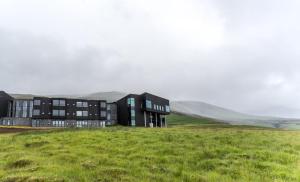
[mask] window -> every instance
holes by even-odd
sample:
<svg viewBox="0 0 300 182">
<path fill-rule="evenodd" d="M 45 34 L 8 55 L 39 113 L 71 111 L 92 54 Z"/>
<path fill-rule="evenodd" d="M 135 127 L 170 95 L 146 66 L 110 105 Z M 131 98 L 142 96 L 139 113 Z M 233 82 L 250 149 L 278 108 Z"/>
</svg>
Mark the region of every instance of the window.
<svg viewBox="0 0 300 182">
<path fill-rule="evenodd" d="M 107 108 L 108 111 L 111 110 L 111 105 L 109 104 L 108 103 Z"/>
<path fill-rule="evenodd" d="M 152 109 L 152 102 L 150 100 L 146 100 L 146 108 L 151 109 Z"/>
<path fill-rule="evenodd" d="M 38 109 L 34 109 L 33 112 L 34 117 L 35 116 L 39 116 L 40 114 L 40 110 Z"/>
<path fill-rule="evenodd" d="M 133 107 L 135 107 L 135 99 L 133 98 L 131 98 L 131 104 L 129 104 Z"/>
<path fill-rule="evenodd" d="M 53 106 L 65 106 L 65 100 L 53 100 Z"/>
<path fill-rule="evenodd" d="M 81 117 L 87 117 L 88 115 L 88 111 L 76 111 L 76 116 Z"/>
<path fill-rule="evenodd" d="M 111 120 L 111 116 L 109 112 L 107 115 L 107 120 Z"/>
<path fill-rule="evenodd" d="M 100 105 L 101 108 L 106 108 L 106 103 L 105 102 L 101 102 Z"/>
<path fill-rule="evenodd" d="M 64 121 L 52 121 L 52 125 L 55 127 L 64 127 L 65 123 Z"/>
<path fill-rule="evenodd" d="M 165 107 L 166 108 L 166 112 L 170 112 L 170 108 L 167 104 Z"/>
<path fill-rule="evenodd" d="M 76 116 L 81 117 L 82 117 L 82 111 L 76 111 Z"/>
<path fill-rule="evenodd" d="M 128 105 L 132 106 L 130 107 L 135 107 L 135 98 L 128 98 Z"/>
<path fill-rule="evenodd" d="M 65 110 L 53 110 L 52 113 L 53 116 L 65 116 Z"/>
<path fill-rule="evenodd" d="M 106 117 L 106 111 L 101 111 L 100 114 L 101 117 Z"/>
<path fill-rule="evenodd" d="M 130 105 L 131 101 L 131 98 L 128 98 L 127 100 L 127 104 Z"/>
<path fill-rule="evenodd" d="M 88 122 L 86 121 L 77 121 L 76 124 L 77 127 L 84 127 L 88 126 Z"/>
<path fill-rule="evenodd" d="M 135 117 L 135 110 L 131 110 L 131 117 Z"/>
<path fill-rule="evenodd" d="M 88 107 L 88 102 L 83 102 L 82 105 L 84 107 Z"/>
<path fill-rule="evenodd" d="M 131 120 L 131 126 L 135 126 L 136 124 L 135 125 L 135 120 Z"/>
<path fill-rule="evenodd" d="M 23 110 L 22 117 L 25 118 L 27 117 L 27 107 L 23 108 Z"/>
<path fill-rule="evenodd" d="M 85 118 L 86 117 L 88 116 L 88 111 L 83 111 L 82 114 Z"/>
<path fill-rule="evenodd" d="M 86 102 L 76 102 L 76 107 L 88 107 L 88 103 Z"/>
<path fill-rule="evenodd" d="M 36 106 L 40 106 L 41 102 L 41 100 L 34 100 L 34 105 Z"/>
</svg>

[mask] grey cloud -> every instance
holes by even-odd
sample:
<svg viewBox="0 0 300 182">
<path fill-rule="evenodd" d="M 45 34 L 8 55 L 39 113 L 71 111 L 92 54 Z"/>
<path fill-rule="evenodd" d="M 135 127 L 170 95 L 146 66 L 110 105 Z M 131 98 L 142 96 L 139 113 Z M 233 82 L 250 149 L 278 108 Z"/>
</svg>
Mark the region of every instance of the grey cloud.
<svg viewBox="0 0 300 182">
<path fill-rule="evenodd" d="M 66 1 L 45 1 L 46 5 L 31 1 L 24 6 L 12 4 L 5 6 L 0 4 L 0 88 L 12 92 L 26 92 L 55 94 L 76 93 L 85 93 L 97 91 L 150 92 L 175 100 L 198 100 L 252 114 L 300 117 L 300 74 L 299 70 L 300 46 L 298 47 L 300 26 L 297 22 L 300 17 L 298 10 L 299 2 L 294 0 L 286 2 L 278 0 L 254 1 L 190 0 L 160 1 L 156 0 L 150 1 L 82 1 L 78 0 Z"/>
</svg>

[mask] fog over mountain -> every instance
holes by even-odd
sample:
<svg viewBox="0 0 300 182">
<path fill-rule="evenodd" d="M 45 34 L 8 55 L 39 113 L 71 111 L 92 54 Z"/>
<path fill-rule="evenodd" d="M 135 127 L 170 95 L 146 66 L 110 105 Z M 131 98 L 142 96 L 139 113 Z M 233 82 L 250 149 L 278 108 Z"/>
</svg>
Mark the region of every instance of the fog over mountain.
<svg viewBox="0 0 300 182">
<path fill-rule="evenodd" d="M 0 1 L 0 89 L 12 93 L 31 93 L 41 95 L 80 95 L 97 91 L 109 92 L 117 90 L 126 93 L 142 93 L 146 91 L 173 100 L 183 100 L 200 101 L 252 115 L 266 115 L 279 117 L 300 118 L 300 45 L 300 23 L 300 1 L 264 0 L 225 1 L 219 0 L 167 0 L 163 1 L 125 0 L 88 0 L 46 0 L 42 1 L 32 0 L 23 1 L 15 0 Z"/>
</svg>

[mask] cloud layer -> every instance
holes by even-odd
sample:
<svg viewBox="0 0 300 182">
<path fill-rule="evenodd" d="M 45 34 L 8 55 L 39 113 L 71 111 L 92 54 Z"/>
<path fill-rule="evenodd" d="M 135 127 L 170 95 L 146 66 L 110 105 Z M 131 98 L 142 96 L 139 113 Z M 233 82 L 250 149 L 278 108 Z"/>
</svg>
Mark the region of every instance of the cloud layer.
<svg viewBox="0 0 300 182">
<path fill-rule="evenodd" d="M 25 1 L 12 0 L 0 2 L 0 88 L 12 92 L 49 93 L 47 94 L 82 93 L 116 90 L 127 92 L 138 92 L 149 91 L 176 100 L 199 100 L 253 114 L 300 117 L 300 61 L 300 47 L 299 2 L 295 0 L 284 2 L 279 0 L 249 1 L 194 0 L 152 1 L 131 0 L 127 1 L 120 0 L 88 1 L 79 0 Z"/>
</svg>

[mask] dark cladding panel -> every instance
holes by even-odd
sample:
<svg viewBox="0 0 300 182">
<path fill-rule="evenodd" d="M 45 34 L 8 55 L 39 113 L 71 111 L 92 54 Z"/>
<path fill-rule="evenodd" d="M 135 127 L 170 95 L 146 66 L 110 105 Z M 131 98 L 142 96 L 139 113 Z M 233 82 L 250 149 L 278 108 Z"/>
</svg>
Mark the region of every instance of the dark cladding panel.
<svg viewBox="0 0 300 182">
<path fill-rule="evenodd" d="M 32 118 L 35 119 L 48 119 L 52 118 L 52 102 L 50 98 L 44 97 L 34 97 L 33 102 L 33 111 Z"/>
<path fill-rule="evenodd" d="M 13 99 L 12 97 L 5 92 L 4 91 L 0 91 L 0 118 L 5 117 L 9 116 L 8 115 L 9 108 L 9 104 Z"/>
<path fill-rule="evenodd" d="M 144 99 L 143 104 L 144 110 L 148 111 L 162 114 L 166 115 L 170 113 L 170 109 L 169 100 L 147 93 L 144 93 L 143 95 L 142 93 L 143 101 Z"/>
</svg>

